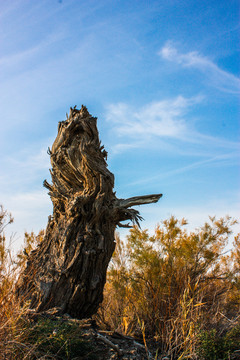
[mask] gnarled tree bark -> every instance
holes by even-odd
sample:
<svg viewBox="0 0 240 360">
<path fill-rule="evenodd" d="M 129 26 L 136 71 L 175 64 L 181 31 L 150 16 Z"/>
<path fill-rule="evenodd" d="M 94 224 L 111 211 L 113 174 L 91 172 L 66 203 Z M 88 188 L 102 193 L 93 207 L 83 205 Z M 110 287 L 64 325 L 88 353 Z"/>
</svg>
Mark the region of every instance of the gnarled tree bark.
<svg viewBox="0 0 240 360">
<path fill-rule="evenodd" d="M 106 158 L 107 154 L 100 142 L 95 118 L 88 113 L 86 107 L 82 106 L 81 111 L 71 107 L 68 119 L 59 123 L 57 136 L 49 153 L 51 158 L 51 168 L 52 186 L 45 179 L 44 186 L 48 189 L 53 205 L 53 215 L 49 217 L 44 239 L 30 255 L 28 261 L 26 269 L 20 279 L 17 290 L 20 297 L 31 300 L 31 307 L 41 311 L 56 307 L 76 318 L 87 318 L 96 312 L 99 304 L 102 300 L 107 268 L 115 247 L 114 234 L 116 226 L 129 226 L 121 223 L 121 221 L 129 220 L 138 224 L 141 219 L 139 212 L 131 207 L 137 205 L 157 202 L 162 195 L 160 194 L 134 197 L 127 199 L 118 199 L 113 191 L 114 183 L 114 176 L 107 168 Z"/>
</svg>

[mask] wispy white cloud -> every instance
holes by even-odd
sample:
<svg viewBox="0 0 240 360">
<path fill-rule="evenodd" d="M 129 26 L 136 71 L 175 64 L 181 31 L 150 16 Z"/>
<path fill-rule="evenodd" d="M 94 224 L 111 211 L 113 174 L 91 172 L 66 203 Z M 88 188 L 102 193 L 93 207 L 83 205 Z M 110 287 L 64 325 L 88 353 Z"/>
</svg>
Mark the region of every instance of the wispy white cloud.
<svg viewBox="0 0 240 360">
<path fill-rule="evenodd" d="M 121 143 L 114 145 L 113 152 L 116 153 L 121 153 L 125 151 L 127 151 L 132 149 L 137 148 L 142 145 L 141 144 L 141 143 L 134 142 L 134 143 L 127 144 L 125 143 Z"/>
<path fill-rule="evenodd" d="M 210 149 L 221 149 L 229 153 L 238 149 L 239 144 L 230 140 L 201 133 L 194 128 L 195 119 L 189 114 L 190 110 L 194 110 L 194 106 L 200 103 L 204 97 L 197 96 L 190 98 L 179 96 L 174 98 L 150 103 L 145 105 L 138 109 L 125 103 L 112 104 L 107 107 L 106 116 L 112 130 L 117 136 L 112 150 L 116 153 L 122 152 L 131 148 L 139 148 L 147 146 L 150 149 L 157 146 L 158 149 L 169 151 L 176 151 L 177 146 L 179 155 L 188 152 L 192 155 L 219 156 L 219 152 L 211 152 Z"/>
<path fill-rule="evenodd" d="M 154 136 L 166 138 L 175 138 L 179 139 L 185 136 L 188 126 L 184 117 L 185 114 L 191 106 L 201 101 L 201 97 L 186 98 L 179 96 L 175 98 L 151 103 L 144 106 L 137 110 L 130 106 L 124 103 L 112 104 L 107 107 L 106 119 L 110 122 L 117 132 L 117 135 L 121 136 L 125 136 L 127 135 L 134 138 L 140 138 L 144 136 L 144 138 Z"/>
<path fill-rule="evenodd" d="M 204 73 L 209 83 L 214 86 L 220 90 L 235 94 L 238 94 L 240 91 L 240 79 L 236 76 L 228 72 L 223 70 L 210 59 L 207 57 L 202 55 L 195 51 L 190 52 L 186 53 L 181 53 L 171 42 L 167 42 L 157 54 L 164 59 L 173 62 L 180 65 L 184 67 L 193 68 L 197 69 L 203 73 Z"/>
</svg>

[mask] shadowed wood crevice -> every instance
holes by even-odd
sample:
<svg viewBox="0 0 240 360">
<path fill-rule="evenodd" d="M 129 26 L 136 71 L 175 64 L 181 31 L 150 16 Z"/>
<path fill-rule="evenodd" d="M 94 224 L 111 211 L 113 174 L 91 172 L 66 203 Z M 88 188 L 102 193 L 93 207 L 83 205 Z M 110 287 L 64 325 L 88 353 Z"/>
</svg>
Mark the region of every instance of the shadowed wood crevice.
<svg viewBox="0 0 240 360">
<path fill-rule="evenodd" d="M 76 318 L 88 317 L 95 313 L 99 304 L 102 300 L 107 268 L 115 247 L 114 234 L 116 226 L 131 226 L 120 223 L 129 220 L 137 225 L 142 218 L 138 211 L 131 208 L 132 206 L 157 202 L 162 195 L 160 194 L 133 197 L 128 199 L 117 199 L 114 190 L 114 175 L 108 170 L 106 161 L 107 153 L 100 142 L 95 118 L 90 115 L 84 106 L 79 110 L 72 107 L 66 120 L 59 123 L 57 136 L 49 152 L 52 167 L 51 171 L 52 185 L 45 180 L 43 185 L 48 189 L 53 205 L 53 215 L 49 217 L 44 239 L 30 255 L 24 274 L 20 278 L 17 289 L 18 294 L 25 299 L 30 299 L 31 307 L 41 311 L 56 307 Z"/>
</svg>

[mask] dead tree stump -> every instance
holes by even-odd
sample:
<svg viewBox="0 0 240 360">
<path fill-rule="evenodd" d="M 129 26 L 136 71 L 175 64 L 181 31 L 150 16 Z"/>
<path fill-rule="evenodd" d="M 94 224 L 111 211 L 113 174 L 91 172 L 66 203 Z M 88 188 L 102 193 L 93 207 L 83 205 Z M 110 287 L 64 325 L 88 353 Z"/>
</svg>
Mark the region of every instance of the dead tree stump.
<svg viewBox="0 0 240 360">
<path fill-rule="evenodd" d="M 76 318 L 83 318 L 88 317 L 95 313 L 103 297 L 103 289 L 106 279 L 107 268 L 115 247 L 114 232 L 117 225 L 124 226 L 121 221 L 129 220 L 137 224 L 141 218 L 138 211 L 131 208 L 132 206 L 157 202 L 162 194 L 135 197 L 128 199 L 118 199 L 113 191 L 114 183 L 114 176 L 107 168 L 106 158 L 107 154 L 100 142 L 96 123 L 97 119 L 89 114 L 86 107 L 82 106 L 81 111 L 71 107 L 69 117 L 64 121 L 59 123 L 57 136 L 49 153 L 51 158 L 51 168 L 52 186 L 46 180 L 43 185 L 48 189 L 53 205 L 53 215 L 49 217 L 44 239 L 30 255 L 24 272 L 19 281 L 17 291 L 20 296 L 31 301 L 31 307 L 41 311 L 56 307 Z"/>
</svg>

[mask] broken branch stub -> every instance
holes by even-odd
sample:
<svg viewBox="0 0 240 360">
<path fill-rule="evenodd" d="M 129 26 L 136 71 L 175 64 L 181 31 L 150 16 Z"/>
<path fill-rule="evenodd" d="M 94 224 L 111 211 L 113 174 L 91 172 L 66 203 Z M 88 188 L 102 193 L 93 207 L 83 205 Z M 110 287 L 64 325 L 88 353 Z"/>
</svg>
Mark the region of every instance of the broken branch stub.
<svg viewBox="0 0 240 360">
<path fill-rule="evenodd" d="M 30 255 L 28 261 L 27 266 L 19 281 L 17 291 L 20 296 L 31 301 L 31 307 L 41 311 L 56 307 L 76 318 L 83 318 L 88 317 L 95 313 L 103 297 L 103 289 L 106 279 L 107 267 L 115 247 L 114 234 L 116 226 L 129 226 L 120 223 L 128 219 L 137 225 L 141 217 L 138 211 L 130 206 L 157 202 L 162 195 L 160 194 L 134 197 L 127 199 L 117 199 L 113 191 L 114 183 L 114 176 L 107 168 L 106 158 L 107 154 L 100 142 L 95 118 L 90 115 L 83 105 L 80 110 L 71 107 L 68 119 L 59 123 L 57 136 L 52 147 L 48 152 L 51 158 L 51 172 L 52 185 L 45 180 L 43 185 L 48 189 L 53 205 L 53 215 L 49 217 L 44 239 Z"/>
</svg>

